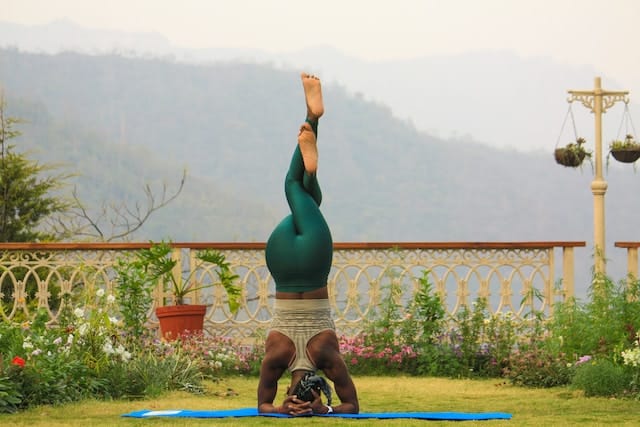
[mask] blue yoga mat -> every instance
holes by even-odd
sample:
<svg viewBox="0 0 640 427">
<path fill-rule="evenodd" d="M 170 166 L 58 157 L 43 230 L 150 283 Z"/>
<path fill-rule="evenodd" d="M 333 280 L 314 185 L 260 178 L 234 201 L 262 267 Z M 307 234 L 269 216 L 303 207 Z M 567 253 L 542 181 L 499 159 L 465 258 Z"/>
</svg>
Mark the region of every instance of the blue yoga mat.
<svg viewBox="0 0 640 427">
<path fill-rule="evenodd" d="M 511 419 L 511 414 L 498 412 L 484 413 L 440 412 L 387 412 L 379 413 L 342 414 L 318 414 L 312 416 L 349 418 L 358 419 L 411 419 L 434 420 L 449 420 L 453 421 L 472 420 Z M 161 417 L 204 418 L 250 417 L 260 416 L 267 417 L 292 418 L 292 415 L 280 414 L 259 413 L 255 407 L 250 408 L 245 408 L 226 410 L 144 410 L 136 411 L 122 415 L 126 417 L 144 418 Z"/>
</svg>

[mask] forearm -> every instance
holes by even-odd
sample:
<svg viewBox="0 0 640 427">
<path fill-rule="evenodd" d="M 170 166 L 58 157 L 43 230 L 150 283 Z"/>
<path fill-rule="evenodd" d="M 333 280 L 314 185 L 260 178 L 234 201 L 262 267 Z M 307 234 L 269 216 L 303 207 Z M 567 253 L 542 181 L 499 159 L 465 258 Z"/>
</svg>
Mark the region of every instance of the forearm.
<svg viewBox="0 0 640 427">
<path fill-rule="evenodd" d="M 326 409 L 322 413 L 327 414 L 325 413 L 348 414 L 355 414 L 359 412 L 358 405 L 348 402 L 344 402 L 339 405 L 331 406 L 331 410 L 329 410 L 328 405 L 324 405 Z"/>
<path fill-rule="evenodd" d="M 281 406 L 276 406 L 272 403 L 268 403 L 266 402 L 258 405 L 258 409 L 259 413 L 283 413 L 283 407 Z"/>
</svg>

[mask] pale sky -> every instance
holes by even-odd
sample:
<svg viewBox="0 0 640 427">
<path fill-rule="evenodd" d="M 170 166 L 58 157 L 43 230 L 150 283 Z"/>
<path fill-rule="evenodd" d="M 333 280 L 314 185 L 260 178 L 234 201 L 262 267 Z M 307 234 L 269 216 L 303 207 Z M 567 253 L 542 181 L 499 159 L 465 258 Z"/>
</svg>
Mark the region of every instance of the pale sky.
<svg viewBox="0 0 640 427">
<path fill-rule="evenodd" d="M 64 17 L 89 28 L 118 30 L 132 32 L 156 32 L 164 35 L 177 47 L 236 47 L 261 49 L 270 52 L 289 51 L 311 46 L 330 45 L 349 55 L 372 60 L 418 57 L 435 54 L 458 53 L 477 50 L 511 50 L 522 56 L 547 56 L 573 65 L 590 64 L 624 84 L 633 85 L 640 73 L 640 55 L 637 43 L 640 39 L 640 0 L 630 0 L 330 0 L 314 1 L 280 0 L 0 0 L 0 21 L 31 25 L 44 24 Z M 640 91 L 640 86 L 623 89 Z"/>
</svg>

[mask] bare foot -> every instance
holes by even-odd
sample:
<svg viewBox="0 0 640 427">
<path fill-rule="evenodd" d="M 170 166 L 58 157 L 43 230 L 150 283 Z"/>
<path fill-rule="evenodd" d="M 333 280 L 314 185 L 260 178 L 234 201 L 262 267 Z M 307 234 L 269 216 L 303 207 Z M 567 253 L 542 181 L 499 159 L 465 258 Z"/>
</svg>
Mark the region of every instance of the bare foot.
<svg viewBox="0 0 640 427">
<path fill-rule="evenodd" d="M 302 72 L 301 77 L 305 95 L 305 99 L 307 107 L 307 118 L 313 121 L 315 121 L 321 117 L 324 112 L 324 108 L 322 96 L 321 85 L 319 78 Z"/>
<path fill-rule="evenodd" d="M 306 173 L 312 174 L 317 171 L 318 159 L 318 154 L 315 135 L 310 125 L 305 122 L 301 127 L 298 137 L 298 141 L 302 156 Z"/>
</svg>

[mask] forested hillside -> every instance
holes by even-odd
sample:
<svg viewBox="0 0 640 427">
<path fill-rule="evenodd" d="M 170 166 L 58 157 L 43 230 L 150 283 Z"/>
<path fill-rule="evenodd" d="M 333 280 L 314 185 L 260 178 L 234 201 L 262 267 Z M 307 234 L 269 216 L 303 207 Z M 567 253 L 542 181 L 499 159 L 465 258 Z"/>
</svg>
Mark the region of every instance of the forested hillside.
<svg viewBox="0 0 640 427">
<path fill-rule="evenodd" d="M 93 56 L 71 53 L 55 55 L 29 54 L 13 50 L 0 50 L 0 79 L 11 114 L 27 119 L 19 145 L 34 151 L 45 162 L 63 162 L 69 170 L 78 174 L 74 181 L 83 199 L 95 205 L 105 200 L 135 200 L 145 183 L 177 185 L 183 168 L 188 170 L 187 186 L 177 201 L 161 212 L 135 237 L 140 240 L 168 237 L 178 240 L 223 241 L 263 241 L 287 209 L 282 189 L 283 178 L 305 110 L 298 70 L 282 70 L 263 65 L 234 63 L 184 64 L 161 58 L 125 58 L 118 56 Z M 582 170 L 566 169 L 554 163 L 552 152 L 528 153 L 500 150 L 464 140 L 442 140 L 415 130 L 410 123 L 395 119 L 389 107 L 372 103 L 336 85 L 324 85 L 326 111 L 319 128 L 320 167 L 319 174 L 324 193 L 323 209 L 337 241 L 453 241 L 586 240 L 591 247 L 592 223 L 591 167 L 587 164 Z M 607 173 L 607 241 L 640 239 L 635 216 L 640 209 L 639 178 L 632 168 L 611 163 Z"/>
</svg>

